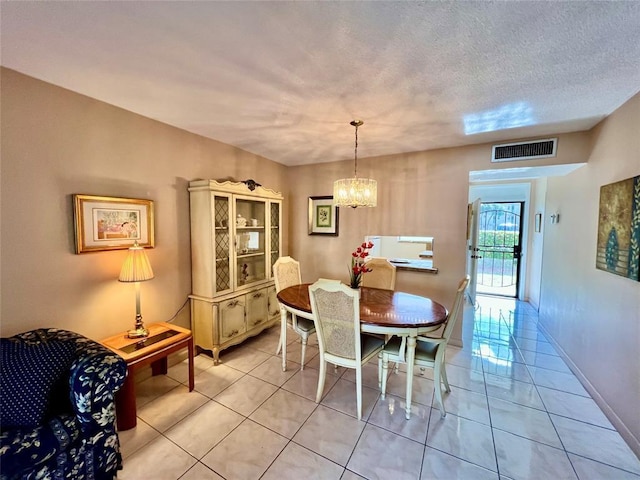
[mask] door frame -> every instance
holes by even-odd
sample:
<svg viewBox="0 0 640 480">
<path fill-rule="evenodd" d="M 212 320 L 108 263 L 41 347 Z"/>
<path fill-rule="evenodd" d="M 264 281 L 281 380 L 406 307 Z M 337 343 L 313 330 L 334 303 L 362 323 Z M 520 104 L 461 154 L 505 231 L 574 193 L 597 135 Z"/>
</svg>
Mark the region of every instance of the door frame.
<svg viewBox="0 0 640 480">
<path fill-rule="evenodd" d="M 518 230 L 517 230 L 519 254 L 516 258 L 515 254 L 516 252 L 514 247 L 514 262 L 516 262 L 515 279 L 513 286 L 513 290 L 516 295 L 511 295 L 495 293 L 494 295 L 501 296 L 508 298 L 518 298 L 518 294 L 522 280 L 522 271 L 523 255 L 522 253 L 524 240 L 523 235 L 523 214 L 525 206 L 525 201 L 493 201 L 489 202 L 481 200 L 479 212 L 479 220 L 484 212 L 482 206 L 487 205 L 500 205 L 505 204 L 514 205 L 518 205 L 518 212 L 513 214 L 518 217 Z M 483 255 L 483 252 L 487 253 L 487 250 L 478 248 L 478 252 L 481 259 Z M 491 295 L 491 293 L 483 292 L 479 292 L 477 293 Z M 481 284 L 476 282 L 476 290 Z M 483 288 L 488 286 L 482 284 Z M 477 228 L 480 232 L 480 227 Z M 493 275 L 493 268 L 492 270 L 492 277 Z"/>
<path fill-rule="evenodd" d="M 527 275 L 528 267 L 528 252 L 530 240 L 530 231 L 529 227 L 531 211 L 531 183 L 527 182 L 515 182 L 511 183 L 499 183 L 493 184 L 483 183 L 469 184 L 469 203 L 473 202 L 475 199 L 480 198 L 483 203 L 499 202 L 524 202 L 524 206 L 521 220 L 522 234 L 522 243 L 520 273 L 520 281 L 517 290 L 517 294 L 516 298 L 520 300 L 527 300 L 528 279 Z"/>
</svg>

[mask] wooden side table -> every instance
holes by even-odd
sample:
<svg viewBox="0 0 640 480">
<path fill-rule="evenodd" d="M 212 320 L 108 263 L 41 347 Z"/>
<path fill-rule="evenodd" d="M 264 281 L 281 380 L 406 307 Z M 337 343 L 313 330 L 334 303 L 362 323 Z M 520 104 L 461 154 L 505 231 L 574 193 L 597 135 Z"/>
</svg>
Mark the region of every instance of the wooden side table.
<svg viewBox="0 0 640 480">
<path fill-rule="evenodd" d="M 167 374 L 167 358 L 169 354 L 188 348 L 189 392 L 194 389 L 194 347 L 193 338 L 190 330 L 168 323 L 162 322 L 148 325 L 149 336 L 143 339 L 135 338 L 128 338 L 126 332 L 104 339 L 100 343 L 109 348 L 120 356 L 126 361 L 128 369 L 127 377 L 123 386 L 116 394 L 116 410 L 118 431 L 127 430 L 135 427 L 137 423 L 137 418 L 134 374 L 137 369 L 150 364 L 152 369 L 152 375 Z"/>
</svg>

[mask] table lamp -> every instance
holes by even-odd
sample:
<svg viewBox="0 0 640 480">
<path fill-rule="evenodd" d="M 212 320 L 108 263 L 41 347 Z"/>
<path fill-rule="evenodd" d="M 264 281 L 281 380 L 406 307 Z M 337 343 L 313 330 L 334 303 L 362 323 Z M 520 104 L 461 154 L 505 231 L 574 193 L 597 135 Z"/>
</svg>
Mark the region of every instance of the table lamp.
<svg viewBox="0 0 640 480">
<path fill-rule="evenodd" d="M 129 250 L 121 270 L 118 281 L 123 282 L 134 282 L 136 294 L 136 312 L 135 329 L 128 331 L 128 338 L 145 338 L 150 334 L 144 326 L 141 313 L 140 302 L 140 282 L 153 279 L 154 275 L 150 264 L 143 247 L 140 247 L 136 242 Z"/>
</svg>

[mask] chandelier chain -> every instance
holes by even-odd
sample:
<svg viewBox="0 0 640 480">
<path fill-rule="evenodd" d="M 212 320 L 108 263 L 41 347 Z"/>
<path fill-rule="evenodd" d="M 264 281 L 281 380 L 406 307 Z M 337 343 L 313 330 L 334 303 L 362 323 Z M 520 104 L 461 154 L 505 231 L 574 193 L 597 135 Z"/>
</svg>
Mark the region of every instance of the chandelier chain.
<svg viewBox="0 0 640 480">
<path fill-rule="evenodd" d="M 355 127 L 355 141 L 354 162 L 354 178 L 357 178 L 357 157 L 358 137 L 358 124 L 356 124 Z"/>
</svg>

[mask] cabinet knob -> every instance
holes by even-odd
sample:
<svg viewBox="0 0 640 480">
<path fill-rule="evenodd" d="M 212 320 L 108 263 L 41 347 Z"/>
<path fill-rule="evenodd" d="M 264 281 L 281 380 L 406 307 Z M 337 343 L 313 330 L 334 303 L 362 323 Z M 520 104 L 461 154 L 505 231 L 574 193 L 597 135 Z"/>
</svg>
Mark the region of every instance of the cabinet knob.
<svg viewBox="0 0 640 480">
<path fill-rule="evenodd" d="M 263 296 L 262 292 L 256 292 L 255 294 L 254 292 L 253 298 L 261 298 Z"/>
</svg>

